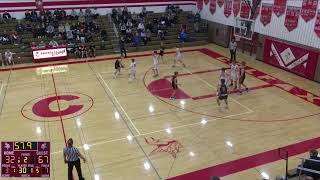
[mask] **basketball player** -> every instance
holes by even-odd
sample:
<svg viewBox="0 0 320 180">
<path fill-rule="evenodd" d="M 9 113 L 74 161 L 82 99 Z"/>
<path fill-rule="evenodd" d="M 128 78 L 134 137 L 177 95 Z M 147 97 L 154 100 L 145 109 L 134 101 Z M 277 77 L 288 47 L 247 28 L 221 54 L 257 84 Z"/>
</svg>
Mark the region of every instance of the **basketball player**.
<svg viewBox="0 0 320 180">
<path fill-rule="evenodd" d="M 220 101 L 224 100 L 222 101 L 224 101 L 226 105 L 226 109 L 228 109 L 228 100 L 227 102 L 228 95 L 228 91 L 227 87 L 225 83 L 225 79 L 221 79 L 220 82 L 220 84 L 217 89 L 217 103 L 219 107 L 220 111 L 221 109 L 220 104 L 221 106 Z"/>
<path fill-rule="evenodd" d="M 156 50 L 155 52 L 154 50 L 153 55 L 153 73 L 154 73 L 153 77 L 155 77 L 159 76 L 159 56 Z"/>
<path fill-rule="evenodd" d="M 176 95 L 175 97 L 176 92 L 178 89 L 178 82 L 177 75 L 178 77 L 178 72 L 176 71 L 172 77 L 171 84 L 172 84 L 173 92 L 170 98 L 171 99 L 176 99 Z"/>
<path fill-rule="evenodd" d="M 118 58 L 115 62 L 115 67 L 114 78 L 115 80 L 120 73 L 122 67 L 123 69 L 123 66 L 120 60 Z"/>
<path fill-rule="evenodd" d="M 220 76 L 219 81 L 219 85 L 221 81 L 221 79 L 224 79 L 225 80 L 225 84 L 228 84 L 229 77 L 228 73 L 227 73 L 225 68 L 223 68 L 222 67 Z"/>
<path fill-rule="evenodd" d="M 236 89 L 237 89 L 238 74 L 239 68 L 237 64 L 236 65 L 236 61 L 232 61 L 230 69 L 231 81 L 230 86 L 233 86 L 235 90 Z"/>
<path fill-rule="evenodd" d="M 160 46 L 159 57 L 160 57 L 162 62 L 164 63 L 164 57 L 163 59 L 164 55 L 164 46 L 162 45 Z"/>
<path fill-rule="evenodd" d="M 136 64 L 135 59 L 130 60 L 132 61 L 130 65 L 129 72 L 129 81 L 130 81 L 133 79 L 131 78 L 136 79 Z"/>
<path fill-rule="evenodd" d="M 248 92 L 248 88 L 244 83 L 246 76 L 245 69 L 246 63 L 243 61 L 242 60 L 239 72 L 239 94 L 242 94 L 242 86 L 244 87 L 247 92 Z"/>
<path fill-rule="evenodd" d="M 178 46 L 176 46 L 176 51 L 174 60 L 174 64 L 173 67 L 175 67 L 177 61 L 178 61 L 184 66 L 182 67 L 186 67 L 187 66 L 183 63 L 182 59 L 182 55 L 180 50 Z"/>
</svg>

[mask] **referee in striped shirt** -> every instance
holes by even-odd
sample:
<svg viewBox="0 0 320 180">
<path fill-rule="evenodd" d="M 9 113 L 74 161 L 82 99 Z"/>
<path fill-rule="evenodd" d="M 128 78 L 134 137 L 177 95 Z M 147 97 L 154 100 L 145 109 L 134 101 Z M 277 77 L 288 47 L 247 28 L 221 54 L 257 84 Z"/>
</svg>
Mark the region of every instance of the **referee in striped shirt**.
<svg viewBox="0 0 320 180">
<path fill-rule="evenodd" d="M 80 158 L 84 161 L 85 164 L 86 160 L 83 155 L 79 152 L 78 148 L 74 147 L 73 146 L 73 140 L 71 137 L 67 142 L 67 147 L 64 148 L 64 160 L 68 165 L 68 180 L 72 180 L 73 179 L 72 176 L 73 167 L 75 166 L 76 169 L 78 174 L 79 180 L 84 180 L 83 176 L 82 176 Z"/>
</svg>

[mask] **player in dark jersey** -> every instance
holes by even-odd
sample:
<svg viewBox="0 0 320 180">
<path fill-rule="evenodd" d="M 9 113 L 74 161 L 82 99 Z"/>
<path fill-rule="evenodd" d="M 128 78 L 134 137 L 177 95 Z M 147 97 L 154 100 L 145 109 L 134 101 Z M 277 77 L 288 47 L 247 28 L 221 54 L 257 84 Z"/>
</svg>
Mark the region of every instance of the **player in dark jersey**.
<svg viewBox="0 0 320 180">
<path fill-rule="evenodd" d="M 228 100 L 227 102 L 228 96 L 228 89 L 225 83 L 225 79 L 221 79 L 220 82 L 220 83 L 217 90 L 217 103 L 219 107 L 220 111 L 221 109 L 220 104 L 221 106 L 220 101 L 224 100 L 222 101 L 224 101 L 226 105 L 226 109 L 228 109 Z"/>
<path fill-rule="evenodd" d="M 176 99 L 176 95 L 175 97 L 176 92 L 178 89 L 178 82 L 177 75 L 178 77 L 178 72 L 176 71 L 172 77 L 171 84 L 172 84 L 173 92 L 170 98 L 171 99 Z"/>
<path fill-rule="evenodd" d="M 117 77 L 120 73 L 121 69 L 123 66 L 121 62 L 121 60 L 117 59 L 115 62 L 115 67 L 114 78 L 118 78 Z"/>
<path fill-rule="evenodd" d="M 246 77 L 245 68 L 246 64 L 243 60 L 239 69 L 239 94 L 242 94 L 242 86 L 244 87 L 247 92 L 248 92 L 248 88 L 244 83 Z"/>
<path fill-rule="evenodd" d="M 164 50 L 165 50 L 163 45 L 161 45 L 160 48 L 159 56 L 160 56 L 162 62 L 164 63 L 164 59 L 163 58 L 164 54 Z"/>
</svg>

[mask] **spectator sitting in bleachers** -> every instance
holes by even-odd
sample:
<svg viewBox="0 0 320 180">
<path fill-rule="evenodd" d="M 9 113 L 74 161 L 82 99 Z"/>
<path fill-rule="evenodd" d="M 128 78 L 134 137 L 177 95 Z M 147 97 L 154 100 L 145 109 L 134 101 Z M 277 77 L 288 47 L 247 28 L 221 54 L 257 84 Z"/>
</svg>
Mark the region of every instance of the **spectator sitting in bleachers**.
<svg viewBox="0 0 320 180">
<path fill-rule="evenodd" d="M 33 41 L 30 45 L 32 49 L 38 48 L 37 47 L 37 46 L 35 42 Z"/>
<path fill-rule="evenodd" d="M 84 58 L 88 56 L 88 52 L 86 47 L 85 44 L 81 44 L 79 47 L 80 52 L 81 54 L 81 58 Z"/>
<path fill-rule="evenodd" d="M 125 43 L 126 42 L 127 43 L 132 41 L 132 32 L 131 28 L 130 28 L 126 29 Z"/>
<path fill-rule="evenodd" d="M 5 11 L 2 16 L 5 21 L 6 22 L 12 19 L 11 15 L 6 11 Z"/>
<path fill-rule="evenodd" d="M 53 39 L 49 42 L 49 46 L 52 47 L 58 47 L 60 45 Z"/>
<path fill-rule="evenodd" d="M 79 18 L 81 16 L 84 16 L 84 13 L 82 9 L 81 8 L 78 14 Z"/>
<path fill-rule="evenodd" d="M 148 15 L 147 14 L 147 10 L 145 6 L 143 6 L 142 9 L 141 14 L 144 16 Z"/>
<path fill-rule="evenodd" d="M 148 28 L 146 31 L 146 35 L 147 41 L 151 41 L 151 32 Z"/>
<path fill-rule="evenodd" d="M 4 31 L 0 36 L 0 41 L 2 45 L 6 45 L 11 43 L 10 37 L 6 31 Z"/>
<path fill-rule="evenodd" d="M 71 30 L 67 30 L 69 31 L 66 31 L 66 38 L 68 43 L 74 42 L 74 36 Z"/>
<path fill-rule="evenodd" d="M 130 30 L 133 26 L 132 22 L 130 21 L 132 20 L 128 20 L 126 24 L 126 28 L 130 28 Z"/>
<path fill-rule="evenodd" d="M 24 25 L 22 23 L 18 22 L 18 24 L 16 26 L 16 30 L 19 34 L 23 34 L 23 33 L 25 29 Z"/>
<path fill-rule="evenodd" d="M 94 19 L 98 19 L 96 18 L 100 16 L 99 15 L 97 8 L 95 7 L 92 11 L 92 15 Z"/>
<path fill-rule="evenodd" d="M 145 27 L 143 23 L 144 22 L 140 22 L 137 29 L 138 29 L 139 32 L 145 31 Z"/>
<path fill-rule="evenodd" d="M 77 13 L 73 8 L 72 10 L 69 17 L 71 20 L 75 20 L 79 18 L 78 17 Z"/>
<path fill-rule="evenodd" d="M 15 45 L 17 45 L 21 43 L 21 39 L 17 33 L 18 32 L 13 31 L 10 36 L 11 40 L 11 42 Z"/>
<path fill-rule="evenodd" d="M 141 38 L 138 32 L 136 32 L 132 39 L 132 42 L 135 47 L 139 46 L 141 42 Z"/>
<path fill-rule="evenodd" d="M 140 34 L 140 36 L 144 44 L 144 46 L 146 46 L 148 41 L 146 35 L 147 34 L 143 31 L 141 31 Z"/>
<path fill-rule="evenodd" d="M 37 16 L 37 12 L 34 10 L 32 10 L 31 13 L 31 20 L 32 22 L 36 22 L 38 18 Z"/>
<path fill-rule="evenodd" d="M 61 9 L 60 8 L 60 12 L 58 13 L 60 13 L 60 17 L 61 19 L 59 20 L 66 20 L 67 16 L 67 14 L 65 10 Z"/>
<path fill-rule="evenodd" d="M 52 38 L 54 35 L 54 28 L 52 24 L 49 24 L 47 27 L 46 32 L 48 37 Z"/>
<path fill-rule="evenodd" d="M 91 15 L 91 11 L 88 7 L 85 11 L 85 16 L 87 17 L 91 17 L 92 13 Z"/>
<path fill-rule="evenodd" d="M 31 21 L 31 14 L 29 10 L 28 9 L 25 13 L 25 20 L 30 21 Z"/>
<path fill-rule="evenodd" d="M 58 28 L 59 36 L 63 37 L 63 40 L 65 38 L 65 34 L 66 30 L 64 25 L 62 24 L 60 24 Z"/>
<path fill-rule="evenodd" d="M 85 33 L 85 40 L 88 42 L 93 41 L 93 33 L 89 30 L 88 29 Z"/>
</svg>

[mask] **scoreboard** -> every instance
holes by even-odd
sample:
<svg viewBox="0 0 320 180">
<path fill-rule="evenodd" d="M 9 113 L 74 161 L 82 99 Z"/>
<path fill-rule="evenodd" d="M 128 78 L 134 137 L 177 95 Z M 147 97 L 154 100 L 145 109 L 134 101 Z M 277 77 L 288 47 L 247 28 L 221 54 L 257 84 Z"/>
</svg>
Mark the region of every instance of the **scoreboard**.
<svg viewBox="0 0 320 180">
<path fill-rule="evenodd" d="M 1 142 L 1 177 L 50 177 L 50 142 L 25 142 L 12 141 L 8 142 Z"/>
</svg>

